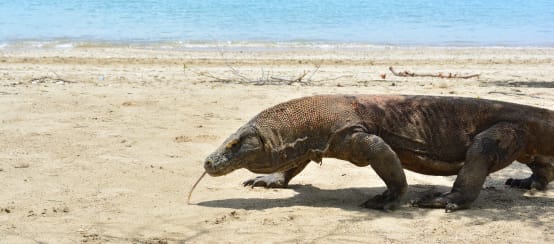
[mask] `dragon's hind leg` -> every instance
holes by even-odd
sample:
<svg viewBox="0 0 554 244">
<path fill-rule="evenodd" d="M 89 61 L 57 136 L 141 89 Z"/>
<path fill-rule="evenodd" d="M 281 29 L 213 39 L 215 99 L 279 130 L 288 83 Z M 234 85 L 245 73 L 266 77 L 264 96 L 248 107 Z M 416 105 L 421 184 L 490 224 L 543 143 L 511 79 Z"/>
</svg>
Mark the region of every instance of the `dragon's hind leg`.
<svg viewBox="0 0 554 244">
<path fill-rule="evenodd" d="M 437 208 L 445 208 L 446 211 L 452 211 L 460 209 L 468 208 L 478 196 L 488 174 L 501 169 L 512 163 L 521 153 L 525 145 L 526 133 L 522 126 L 516 124 L 501 122 L 476 135 L 466 154 L 465 164 L 459 172 L 452 189 L 449 193 L 427 199 L 416 201 L 413 204 L 420 207 Z"/>
<path fill-rule="evenodd" d="M 532 162 L 527 164 L 533 173 L 530 177 L 522 179 L 515 179 L 511 178 L 506 181 L 506 185 L 510 185 L 511 187 L 515 187 L 525 189 L 530 189 L 545 190 L 547 185 L 554 180 L 554 165 L 553 167 L 554 160 L 551 158 L 536 157 Z"/>
</svg>

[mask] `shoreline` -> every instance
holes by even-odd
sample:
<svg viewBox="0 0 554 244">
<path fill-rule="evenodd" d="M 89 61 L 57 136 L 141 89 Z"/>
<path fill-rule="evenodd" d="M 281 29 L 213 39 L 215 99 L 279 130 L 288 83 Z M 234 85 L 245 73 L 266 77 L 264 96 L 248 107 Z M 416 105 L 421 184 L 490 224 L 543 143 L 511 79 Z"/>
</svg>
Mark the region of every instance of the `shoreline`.
<svg viewBox="0 0 554 244">
<path fill-rule="evenodd" d="M 218 51 L 222 50 L 229 51 L 237 50 L 254 51 L 286 51 L 303 49 L 310 50 L 341 50 L 346 51 L 350 50 L 383 49 L 391 48 L 402 49 L 417 49 L 421 48 L 428 49 L 554 49 L 554 42 L 542 45 L 510 44 L 485 44 L 481 43 L 449 44 L 435 44 L 431 43 L 423 44 L 395 44 L 352 42 L 310 41 L 104 41 L 53 39 L 55 40 L 30 40 L 0 41 L 0 51 L 8 50 L 35 49 L 58 49 L 60 50 L 82 48 L 124 48 L 158 50 L 193 51 Z"/>
<path fill-rule="evenodd" d="M 469 83 L 465 80 L 422 77 L 395 77 L 389 72 L 389 67 L 393 67 L 398 71 L 408 70 L 412 72 L 427 73 L 480 74 L 476 84 L 485 84 L 519 82 L 554 82 L 554 75 L 551 71 L 554 64 L 554 48 L 456 48 L 426 47 L 368 47 L 364 49 L 303 48 L 287 49 L 256 49 L 248 50 L 240 48 L 230 49 L 190 50 L 156 49 L 107 46 L 109 47 L 95 47 L 16 49 L 0 50 L 1 73 L 0 81 L 19 82 L 32 80 L 44 76 L 54 76 L 79 82 L 98 83 L 101 76 L 108 80 L 141 83 L 157 82 L 169 77 L 174 80 L 193 82 L 217 82 L 225 81 L 233 83 L 246 78 L 253 81 L 272 76 L 287 78 L 298 76 L 304 72 L 314 72 L 312 85 L 325 86 L 333 85 L 348 86 L 378 82 L 407 82 L 414 81 L 421 84 L 437 82 L 455 84 Z M 166 75 L 151 75 L 152 68 Z M 88 69 L 97 70 L 94 72 L 83 72 Z M 149 68 L 144 72 L 140 68 Z M 33 72 L 21 72 L 26 69 Z M 384 74 L 387 79 L 381 79 Z"/>
</svg>

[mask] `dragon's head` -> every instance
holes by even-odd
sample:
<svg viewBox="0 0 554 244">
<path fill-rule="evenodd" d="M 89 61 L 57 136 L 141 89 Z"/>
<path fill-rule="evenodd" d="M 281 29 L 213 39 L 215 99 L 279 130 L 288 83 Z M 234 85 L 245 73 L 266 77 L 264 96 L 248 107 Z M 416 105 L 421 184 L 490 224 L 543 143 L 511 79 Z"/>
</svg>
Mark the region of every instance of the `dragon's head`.
<svg viewBox="0 0 554 244">
<path fill-rule="evenodd" d="M 223 144 L 214 152 L 207 157 L 205 161 L 204 167 L 207 173 L 211 176 L 222 176 L 240 168 L 246 168 L 254 172 L 260 172 L 260 169 L 270 166 L 269 153 L 266 152 L 262 138 L 257 129 L 250 125 L 245 125 L 239 129 L 225 140 Z"/>
</svg>

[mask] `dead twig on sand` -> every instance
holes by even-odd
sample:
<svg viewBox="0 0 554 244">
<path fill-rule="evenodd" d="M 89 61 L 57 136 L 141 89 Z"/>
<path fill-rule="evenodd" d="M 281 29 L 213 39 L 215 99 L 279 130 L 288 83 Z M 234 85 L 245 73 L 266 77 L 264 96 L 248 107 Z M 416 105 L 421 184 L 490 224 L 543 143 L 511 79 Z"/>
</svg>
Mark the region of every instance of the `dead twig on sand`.
<svg viewBox="0 0 554 244">
<path fill-rule="evenodd" d="M 43 77 L 33 78 L 28 81 L 29 82 L 34 84 L 41 83 L 76 83 L 76 82 L 60 78 L 59 77 L 55 78 L 54 78 L 50 76 L 41 76 Z"/>
<path fill-rule="evenodd" d="M 388 68 L 395 76 L 404 77 L 429 77 L 448 78 L 452 78 L 467 79 L 477 77 L 477 78 L 481 75 L 479 74 L 464 75 L 453 73 L 444 74 L 440 72 L 438 74 L 424 73 L 417 73 L 413 72 L 405 71 L 398 72 L 394 70 L 392 66 Z"/>
<path fill-rule="evenodd" d="M 212 80 L 210 82 L 233 83 L 245 84 L 260 85 L 280 85 L 284 84 L 289 85 L 297 84 L 306 85 L 310 85 L 313 81 L 312 79 L 317 72 L 318 72 L 320 68 L 320 64 L 316 64 L 314 70 L 310 71 L 304 70 L 302 74 L 296 77 L 286 78 L 273 75 L 273 72 L 268 71 L 266 72 L 262 67 L 261 71 L 261 75 L 257 78 L 253 79 L 248 77 L 242 73 L 236 68 L 232 66 L 230 62 L 225 58 L 225 54 L 223 50 L 219 49 L 219 53 L 226 66 L 230 71 L 233 77 L 220 77 L 208 72 L 200 72 L 193 69 L 187 66 L 187 64 L 183 64 L 183 69 L 184 73 L 187 70 L 197 75 L 197 76 L 210 78 Z M 337 78 L 327 79 L 332 80 L 342 78 L 338 77 Z"/>
<path fill-rule="evenodd" d="M 49 76 L 42 76 L 37 78 L 33 78 L 28 81 L 30 83 L 36 84 L 41 83 L 55 83 L 59 84 L 72 83 L 77 83 L 74 81 L 72 81 L 61 78 L 59 74 L 54 71 L 49 71 L 55 75 L 55 77 Z"/>
<path fill-rule="evenodd" d="M 233 77 L 229 78 L 225 78 L 219 77 L 211 73 L 207 72 L 200 72 L 193 69 L 185 64 L 184 63 L 183 67 L 190 72 L 194 73 L 198 76 L 204 77 L 212 79 L 212 82 L 231 83 L 247 84 L 260 85 L 283 85 L 281 84 L 291 85 L 297 83 L 304 85 L 309 85 L 313 81 L 312 78 L 318 71 L 321 65 L 315 65 L 315 69 L 312 71 L 305 71 L 297 77 L 285 78 L 273 75 L 273 73 L 268 71 L 261 70 L 261 76 L 256 79 L 252 79 L 240 73 L 237 69 L 232 66 L 228 64 L 226 65 L 230 71 Z"/>
</svg>

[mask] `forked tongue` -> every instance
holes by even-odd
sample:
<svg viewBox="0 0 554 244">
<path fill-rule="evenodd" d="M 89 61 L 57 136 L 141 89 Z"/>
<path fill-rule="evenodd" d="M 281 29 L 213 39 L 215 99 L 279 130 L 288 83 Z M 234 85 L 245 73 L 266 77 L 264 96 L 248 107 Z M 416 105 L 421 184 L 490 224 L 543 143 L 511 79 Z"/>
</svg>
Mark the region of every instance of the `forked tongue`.
<svg viewBox="0 0 554 244">
<path fill-rule="evenodd" d="M 192 194 L 192 193 L 198 184 L 201 180 L 207 173 L 205 170 L 203 173 L 198 179 L 192 187 L 188 195 L 187 202 L 188 205 L 192 204 L 190 202 L 190 201 Z"/>
</svg>

